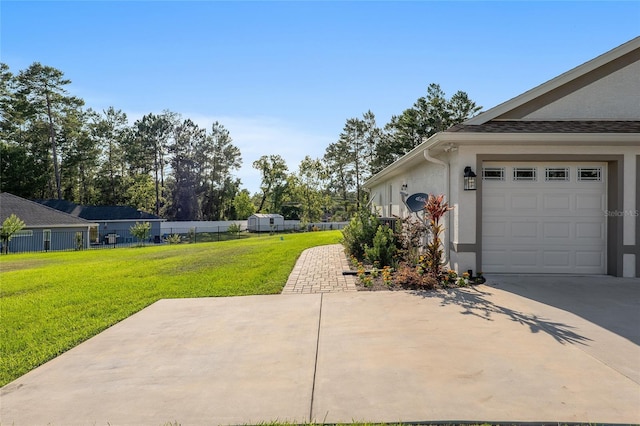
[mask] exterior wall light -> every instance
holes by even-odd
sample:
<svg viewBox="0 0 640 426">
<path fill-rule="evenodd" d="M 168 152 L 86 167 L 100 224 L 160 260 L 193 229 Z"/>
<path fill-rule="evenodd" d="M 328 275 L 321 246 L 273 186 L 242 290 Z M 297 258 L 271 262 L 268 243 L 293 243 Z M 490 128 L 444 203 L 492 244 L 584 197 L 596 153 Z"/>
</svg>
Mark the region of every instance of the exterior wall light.
<svg viewBox="0 0 640 426">
<path fill-rule="evenodd" d="M 405 183 L 401 185 L 401 189 L 402 191 L 406 191 L 408 189 L 408 185 Z"/>
<path fill-rule="evenodd" d="M 476 175 L 472 170 L 470 166 L 466 166 L 464 170 L 464 190 L 467 191 L 472 190 L 476 190 Z"/>
</svg>

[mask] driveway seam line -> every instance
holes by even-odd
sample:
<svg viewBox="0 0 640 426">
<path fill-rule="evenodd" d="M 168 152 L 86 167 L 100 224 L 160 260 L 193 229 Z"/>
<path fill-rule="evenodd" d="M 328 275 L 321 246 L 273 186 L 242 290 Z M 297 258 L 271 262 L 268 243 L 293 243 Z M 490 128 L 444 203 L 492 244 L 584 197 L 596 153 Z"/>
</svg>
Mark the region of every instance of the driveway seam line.
<svg viewBox="0 0 640 426">
<path fill-rule="evenodd" d="M 319 344 L 320 336 L 320 332 L 322 313 L 323 302 L 323 298 L 324 294 L 320 292 L 320 303 L 318 321 L 318 328 L 316 342 L 316 346 L 314 366 L 312 385 L 310 406 L 309 411 L 309 422 L 313 422 L 313 409 L 315 393 L 316 376 L 318 363 Z"/>
</svg>

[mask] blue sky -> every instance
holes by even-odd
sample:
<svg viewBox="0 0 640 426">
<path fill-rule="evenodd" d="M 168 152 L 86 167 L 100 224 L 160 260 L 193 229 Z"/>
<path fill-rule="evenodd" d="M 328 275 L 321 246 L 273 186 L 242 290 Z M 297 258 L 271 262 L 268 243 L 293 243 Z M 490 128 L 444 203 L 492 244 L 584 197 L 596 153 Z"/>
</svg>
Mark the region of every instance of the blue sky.
<svg viewBox="0 0 640 426">
<path fill-rule="evenodd" d="M 15 74 L 35 61 L 60 69 L 72 82 L 68 91 L 84 99 L 87 106 L 99 111 L 111 106 L 126 112 L 132 122 L 145 114 L 169 109 L 209 129 L 215 119 L 226 127 L 242 153 L 244 166 L 237 174 L 250 192 L 259 190 L 259 174 L 250 165 L 262 155 L 281 154 L 294 172 L 303 156 L 321 157 L 329 144 L 336 141 L 346 120 L 372 110 L 380 127 L 424 95 L 429 83 L 439 83 L 448 96 L 461 89 L 486 110 L 640 35 L 640 1 L 505 2 L 501 1 L 308 2 L 130 1 L 1 1 L 0 6 L 0 58 Z"/>
</svg>

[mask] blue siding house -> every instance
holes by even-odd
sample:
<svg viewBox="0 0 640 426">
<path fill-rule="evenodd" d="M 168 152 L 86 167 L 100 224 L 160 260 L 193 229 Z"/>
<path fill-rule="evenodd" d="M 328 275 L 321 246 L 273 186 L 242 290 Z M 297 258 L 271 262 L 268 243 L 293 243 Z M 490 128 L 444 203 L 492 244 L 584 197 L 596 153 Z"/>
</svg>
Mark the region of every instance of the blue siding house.
<svg viewBox="0 0 640 426">
<path fill-rule="evenodd" d="M 137 209 L 129 206 L 94 206 L 78 205 L 69 201 L 53 199 L 46 200 L 36 200 L 38 203 L 86 220 L 99 225 L 99 233 L 91 242 L 94 244 L 124 244 L 137 242 L 137 240 L 130 232 L 130 228 L 138 222 L 149 222 L 151 226 L 150 240 L 153 242 L 161 242 L 161 237 L 160 223 L 165 220 L 152 214 Z"/>
<path fill-rule="evenodd" d="M 0 224 L 13 213 L 25 223 L 24 228 L 13 236 L 9 244 L 9 253 L 23 252 L 69 250 L 85 249 L 89 247 L 91 236 L 97 234 L 98 224 L 19 197 L 3 191 L 0 195 Z"/>
</svg>

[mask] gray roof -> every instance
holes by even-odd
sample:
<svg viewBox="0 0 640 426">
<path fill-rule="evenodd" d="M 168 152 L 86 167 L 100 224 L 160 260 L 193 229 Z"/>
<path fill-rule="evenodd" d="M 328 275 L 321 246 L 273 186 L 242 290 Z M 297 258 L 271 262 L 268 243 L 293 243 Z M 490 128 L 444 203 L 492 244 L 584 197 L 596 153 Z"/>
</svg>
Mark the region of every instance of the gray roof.
<svg viewBox="0 0 640 426">
<path fill-rule="evenodd" d="M 467 132 L 490 133 L 640 133 L 640 121 L 541 121 L 509 120 L 496 120 L 477 125 L 458 124 L 446 130 L 446 132 Z"/>
<path fill-rule="evenodd" d="M 284 216 L 274 213 L 256 213 L 252 215 L 249 217 L 253 216 L 259 218 L 283 218 Z"/>
<path fill-rule="evenodd" d="M 26 227 L 32 227 L 39 228 L 43 227 L 80 226 L 88 226 L 94 223 L 34 202 L 22 198 L 2 191 L 0 194 L 0 223 L 2 222 L 12 214 L 14 214 L 24 222 Z"/>
<path fill-rule="evenodd" d="M 78 217 L 92 221 L 105 221 L 118 220 L 116 221 L 129 220 L 164 221 L 159 217 L 154 215 L 129 206 L 89 206 L 79 205 L 65 200 L 49 199 L 44 200 L 33 200 L 36 202 L 55 209 L 72 215 Z"/>
</svg>

